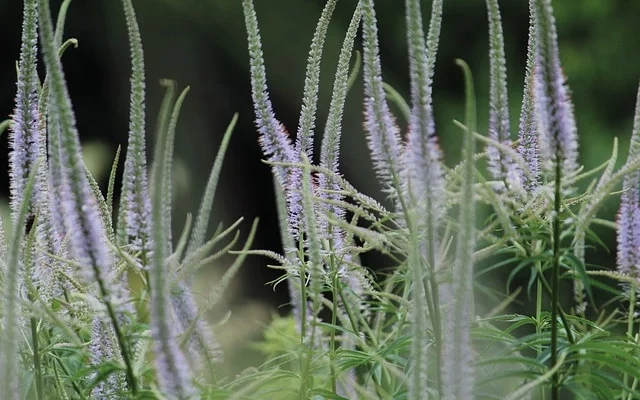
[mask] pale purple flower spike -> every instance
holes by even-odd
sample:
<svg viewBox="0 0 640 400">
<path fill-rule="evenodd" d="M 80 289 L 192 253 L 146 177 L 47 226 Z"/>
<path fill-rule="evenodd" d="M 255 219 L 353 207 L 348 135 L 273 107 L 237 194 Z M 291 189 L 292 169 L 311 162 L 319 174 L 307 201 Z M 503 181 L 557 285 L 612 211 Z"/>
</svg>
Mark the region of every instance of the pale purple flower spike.
<svg viewBox="0 0 640 400">
<path fill-rule="evenodd" d="M 13 115 L 11 128 L 10 143 L 11 147 L 10 158 L 10 164 L 11 200 L 16 206 L 11 209 L 16 210 L 24 190 L 29 172 L 36 163 L 40 153 L 39 148 L 41 131 L 40 130 L 40 116 L 38 109 L 37 93 L 33 90 L 26 93 L 24 85 L 24 78 L 20 77 L 18 83 L 18 89 L 16 101 L 17 106 Z M 27 108 L 21 107 L 27 103 Z"/>
<path fill-rule="evenodd" d="M 130 115 L 128 140 L 123 177 L 122 201 L 124 217 L 117 222 L 125 224 L 126 233 L 130 238 L 130 243 L 132 251 L 142 251 L 141 261 L 147 264 L 148 253 L 152 251 L 153 246 L 151 238 L 151 203 L 148 186 L 146 155 L 145 130 L 145 83 L 144 60 L 142 44 L 133 6 L 130 2 L 124 2 L 127 27 L 131 39 L 130 43 L 131 61 L 132 68 L 131 72 Z"/>
<path fill-rule="evenodd" d="M 636 172 L 624 178 L 624 191 L 621 196 L 621 203 L 618 215 L 618 231 L 617 240 L 618 244 L 617 261 L 618 270 L 623 273 L 633 276 L 638 276 L 639 271 L 640 227 L 640 173 Z"/>
<path fill-rule="evenodd" d="M 94 316 L 91 327 L 91 337 L 89 345 L 89 351 L 91 355 L 91 364 L 95 366 L 100 364 L 108 360 L 113 360 L 118 356 L 113 347 L 113 333 L 111 328 L 102 321 L 100 317 Z M 100 381 L 93 389 L 91 393 L 92 398 L 101 400 L 122 398 L 117 394 L 126 392 L 126 381 L 123 372 L 113 372 L 108 376 L 106 380 Z M 95 372 L 92 377 L 98 376 Z"/>
<path fill-rule="evenodd" d="M 440 160 L 441 156 L 435 135 L 435 129 L 433 125 L 433 120 L 429 121 L 431 135 L 427 138 L 421 137 L 418 107 L 414 106 L 411 114 L 406 152 L 406 166 L 408 191 L 416 202 L 422 213 L 430 213 L 434 222 L 441 221 L 445 213 L 445 209 L 443 201 L 445 191 Z"/>
<path fill-rule="evenodd" d="M 626 176 L 623 182 L 623 192 L 621 195 L 621 203 L 618 215 L 618 225 L 617 242 L 618 246 L 617 255 L 617 267 L 620 272 L 631 276 L 640 279 L 640 172 L 635 172 Z M 639 86 L 637 97 L 634 125 L 629 153 L 629 161 L 640 156 L 640 88 Z"/>
<path fill-rule="evenodd" d="M 174 325 L 180 327 L 177 335 L 189 335 L 186 339 L 187 345 L 187 352 L 192 358 L 192 365 L 196 371 L 200 370 L 206 366 L 211 362 L 220 362 L 222 358 L 221 348 L 203 317 L 199 315 L 199 311 L 190 287 L 185 282 L 180 282 L 171 294 L 172 315 L 174 319 Z M 177 340 L 185 340 L 185 338 L 180 338 Z"/>
<path fill-rule="evenodd" d="M 158 380 L 167 398 L 186 399 L 192 398 L 195 394 L 195 390 L 192 385 L 186 383 L 191 381 L 191 376 L 185 356 L 179 348 L 178 343 L 174 334 L 174 339 L 164 344 L 159 340 L 154 340 L 154 353 L 156 357 L 155 363 Z M 156 332 L 152 332 L 153 338 L 160 335 Z M 157 324 L 152 324 L 152 329 L 157 330 Z M 166 359 L 169 357 L 173 358 L 170 362 Z"/>
<path fill-rule="evenodd" d="M 16 104 L 9 135 L 10 153 L 9 159 L 10 171 L 11 209 L 16 213 L 19 209 L 29 174 L 35 167 L 39 159 L 46 160 L 46 138 L 44 134 L 45 124 L 41 113 L 38 95 L 39 79 L 37 72 L 37 49 L 38 27 L 36 17 L 38 3 L 26 1 L 25 6 L 25 14 L 18 74 Z M 49 212 L 49 202 L 46 164 L 39 164 L 30 205 L 30 216 L 38 215 L 37 234 L 38 244 L 32 255 L 35 261 L 30 266 L 32 283 L 39 288 L 41 299 L 48 300 L 55 294 L 58 285 L 54 283 L 52 265 L 57 263 L 47 257 L 46 252 L 55 253 L 58 249 L 55 238 L 51 231 L 51 216 Z"/>
<path fill-rule="evenodd" d="M 534 192 L 538 187 L 540 178 L 538 131 L 536 124 L 535 105 L 536 54 L 535 41 L 535 29 L 532 13 L 529 34 L 528 52 L 525 77 L 523 98 L 519 126 L 519 145 L 517 149 L 519 153 L 523 158 L 529 170 L 527 174 L 519 168 L 520 179 L 523 183 L 524 188 L 530 193 Z"/>
<path fill-rule="evenodd" d="M 296 153 L 291 139 L 285 128 L 276 118 L 268 92 L 265 67 L 262 62 L 263 58 L 260 38 L 255 11 L 250 3 L 245 3 L 245 17 L 248 29 L 249 50 L 251 62 L 252 95 L 256 114 L 255 122 L 259 133 L 259 142 L 263 152 L 269 161 L 284 163 L 301 163 L 300 155 Z M 293 168 L 285 166 L 273 166 L 274 173 L 284 188 L 286 195 L 290 221 L 289 228 L 294 238 L 298 238 L 298 228 L 301 222 L 302 200 L 299 190 L 302 180 L 302 172 L 300 168 Z"/>
<path fill-rule="evenodd" d="M 510 125 L 507 80 L 506 62 L 504 48 L 504 39 L 500 12 L 497 0 L 487 1 L 490 38 L 490 90 L 488 134 L 490 138 L 508 147 L 512 145 Z M 487 149 L 488 157 L 488 169 L 494 178 L 502 182 L 511 188 L 518 189 L 521 185 L 515 164 L 511 157 L 491 144 Z"/>
<path fill-rule="evenodd" d="M 561 165 L 563 176 L 570 176 L 578 170 L 578 145 L 576 124 L 569 90 L 565 82 L 565 78 L 560 61 L 556 27 L 550 0 L 545 0 L 535 11 L 537 45 L 536 50 L 536 64 L 534 81 L 536 110 L 538 125 L 540 155 L 542 159 L 551 161 L 543 166 L 546 170 L 551 171 L 551 176 L 556 175 L 553 171 L 557 156 Z"/>
<path fill-rule="evenodd" d="M 80 193 L 72 191 L 69 182 L 71 178 L 68 173 L 63 173 L 63 185 L 61 189 L 61 199 L 64 215 L 65 228 L 69 235 L 73 255 L 80 265 L 85 267 L 81 273 L 86 282 L 93 282 L 100 278 L 104 282 L 111 282 L 112 271 L 110 267 L 111 259 L 108 249 L 106 245 L 107 241 L 95 198 L 93 196 L 85 179 L 83 183 L 79 188 Z M 99 269 L 100 277 L 95 276 L 96 271 L 92 270 L 91 265 L 95 265 Z"/>
<path fill-rule="evenodd" d="M 10 173 L 11 209 L 17 211 L 22 200 L 23 194 L 29 174 L 37 162 L 41 154 L 42 133 L 41 116 L 39 110 L 38 94 L 39 80 L 37 72 L 37 22 L 25 20 L 23 26 L 22 44 L 18 72 L 16 103 L 11 125 L 9 140 L 11 150 L 9 155 Z M 37 4 L 33 2 L 25 2 L 25 15 L 35 15 Z M 35 195 L 32 201 L 32 208 L 39 195 L 38 190 L 34 190 Z"/>
<path fill-rule="evenodd" d="M 380 61 L 378 41 L 378 31 L 375 21 L 375 13 L 372 0 L 365 0 L 363 10 L 363 39 L 365 43 L 372 43 L 363 49 L 364 83 L 365 98 L 364 103 L 365 117 L 364 126 L 367 132 L 367 141 L 370 148 L 374 167 L 379 178 L 387 186 L 383 189 L 395 198 L 394 180 L 399 179 L 399 172 L 403 170 L 402 165 L 402 144 L 398 127 L 388 105 L 383 85 L 381 61 Z"/>
<path fill-rule="evenodd" d="M 432 87 L 442 16 L 442 5 L 434 6 L 427 42 L 424 41 L 422 21 L 411 16 L 421 14 L 420 8 L 413 9 L 413 5 L 407 2 L 407 22 L 410 26 L 408 37 L 410 75 L 411 111 L 406 145 L 404 153 L 405 169 L 404 189 L 421 216 L 419 230 L 427 233 L 431 245 L 435 245 L 437 241 L 436 235 L 429 230 L 438 226 L 445 213 L 444 201 L 445 191 L 443 175 L 440 161 L 442 156 L 437 140 L 432 100 Z M 428 227 L 430 218 L 433 226 Z M 414 28 L 419 34 L 412 33 Z"/>
</svg>

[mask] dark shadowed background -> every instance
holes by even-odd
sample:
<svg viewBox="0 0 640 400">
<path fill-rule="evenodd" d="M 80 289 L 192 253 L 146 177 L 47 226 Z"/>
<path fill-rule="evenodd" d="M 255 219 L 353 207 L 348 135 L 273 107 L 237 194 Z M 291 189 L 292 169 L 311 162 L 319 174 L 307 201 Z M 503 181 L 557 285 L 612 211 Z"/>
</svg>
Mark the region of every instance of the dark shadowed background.
<svg viewBox="0 0 640 400">
<path fill-rule="evenodd" d="M 195 212 L 223 133 L 235 111 L 241 115 L 228 152 L 216 198 L 212 230 L 221 221 L 227 225 L 244 215 L 243 233 L 245 237 L 252 219 L 260 216 L 259 234 L 253 248 L 280 250 L 270 170 L 262 162 L 253 123 L 245 33 L 241 0 L 134 0 L 145 49 L 148 93 L 147 100 L 148 143 L 153 143 L 153 131 L 162 91 L 158 83 L 161 78 L 176 79 L 180 87 L 192 86 L 184 106 L 177 132 L 174 232 L 179 233 L 187 212 Z M 609 158 L 615 136 L 620 139 L 621 163 L 627 151 L 640 68 L 640 0 L 555 0 L 562 60 L 573 94 L 580 136 L 582 162 L 590 169 Z M 67 50 L 63 60 L 88 164 L 104 186 L 117 146 L 126 144 L 129 102 L 129 61 L 127 33 L 119 0 L 73 0 L 69 11 L 65 37 L 78 38 L 79 48 Z M 445 0 L 442 34 L 435 77 L 434 104 L 440 140 L 449 166 L 459 158 L 461 133 L 450 121 L 462 118 L 463 93 L 461 72 L 454 64 L 454 58 L 464 58 L 474 71 L 479 102 L 479 116 L 481 132 L 487 121 L 488 65 L 488 41 L 485 2 L 481 0 Z M 276 112 L 291 133 L 296 131 L 308 49 L 324 0 L 254 0 L 262 34 L 269 87 Z M 275 291 L 267 282 L 277 278 L 280 272 L 267 268 L 265 259 L 249 258 L 228 299 L 248 336 L 270 317 L 268 310 L 287 303 L 285 284 Z M 362 126 L 362 86 L 359 81 L 349 95 L 344 122 L 341 171 L 359 189 L 384 201 L 372 172 Z M 402 0 L 376 0 L 385 79 L 402 93 L 407 94 L 407 74 L 404 5 Z M 501 0 L 508 64 L 512 127 L 515 136 L 521 98 L 528 27 L 528 8 L 526 0 Z M 21 0 L 0 0 L 0 120 L 12 113 L 15 88 L 15 63 L 19 54 L 22 8 Z M 321 79 L 319 130 L 324 126 L 338 51 L 357 0 L 340 0 L 328 35 Z M 606 230 L 599 233 L 610 251 L 587 261 L 611 267 L 615 261 L 615 233 Z M 8 168 L 6 134 L 0 140 L 0 165 Z M 607 204 L 602 216 L 611 219 L 617 210 L 617 197 Z M 1 174 L 0 193 L 6 198 L 8 191 L 7 174 Z M 210 269 L 219 273 L 229 264 L 227 259 Z M 430 1 L 424 1 L 425 16 L 429 16 Z M 52 0 L 52 9 L 57 10 L 61 0 Z M 376 266 L 375 255 L 366 260 Z"/>
</svg>

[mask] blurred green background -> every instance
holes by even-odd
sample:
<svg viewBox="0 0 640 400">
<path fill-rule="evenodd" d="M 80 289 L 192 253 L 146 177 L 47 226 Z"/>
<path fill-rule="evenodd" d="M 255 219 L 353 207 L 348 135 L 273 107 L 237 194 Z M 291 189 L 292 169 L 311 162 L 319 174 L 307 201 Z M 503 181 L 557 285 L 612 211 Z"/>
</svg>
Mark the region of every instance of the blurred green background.
<svg viewBox="0 0 640 400">
<path fill-rule="evenodd" d="M 270 171 L 262 162 L 253 121 L 244 22 L 240 0 L 134 0 L 145 48 L 148 94 L 147 120 L 150 143 L 161 96 L 160 78 L 175 78 L 180 86 L 192 86 L 179 123 L 176 145 L 175 232 L 180 230 L 187 212 L 195 211 L 225 127 L 235 112 L 240 112 L 240 120 L 230 145 L 215 203 L 215 224 L 221 221 L 228 225 L 242 215 L 246 218 L 242 231 L 245 235 L 254 216 L 262 219 L 254 248 L 280 250 Z M 614 137 L 620 138 L 620 162 L 624 161 L 628 146 L 640 68 L 640 0 L 555 0 L 561 56 L 576 107 L 582 162 L 589 169 L 609 158 Z M 127 33 L 119 0 L 74 0 L 69 11 L 65 36 L 78 38 L 80 47 L 67 51 L 63 60 L 89 165 L 105 186 L 109 165 L 118 145 L 127 143 L 129 68 Z M 488 46 L 486 9 L 484 0 L 445 0 L 443 26 L 435 78 L 434 102 L 438 132 L 449 166 L 459 159 L 461 132 L 452 125 L 452 118 L 462 119 L 463 90 L 461 74 L 453 59 L 464 58 L 474 71 L 479 102 L 480 131 L 484 131 L 488 112 Z M 308 46 L 325 0 L 254 0 L 262 33 L 269 85 L 276 112 L 291 132 L 296 131 Z M 241 341 L 240 331 L 251 337 L 269 317 L 268 310 L 287 303 L 285 284 L 275 290 L 264 283 L 277 277 L 280 272 L 267 268 L 265 259 L 249 258 L 227 301 L 235 310 L 230 323 L 239 324 L 229 341 Z M 383 200 L 374 178 L 362 128 L 362 86 L 359 82 L 350 93 L 345 114 L 341 168 L 344 175 L 362 191 Z M 385 79 L 405 95 L 407 91 L 407 55 L 405 39 L 404 3 L 400 0 L 376 0 Z M 521 98 L 528 27 L 527 0 L 501 0 L 508 64 L 512 127 L 515 137 Z M 3 45 L 0 60 L 0 115 L 7 116 L 12 112 L 15 89 L 15 65 L 19 52 L 22 1 L 0 0 L 0 41 Z M 326 117 L 331 85 L 341 41 L 357 0 L 340 0 L 328 36 L 321 78 L 319 132 Z M 615 237 L 612 231 L 602 231 L 602 239 L 612 252 L 601 252 L 589 262 L 610 266 L 615 263 Z M 617 197 L 608 203 L 602 216 L 612 219 L 617 209 Z M 6 197 L 9 186 L 4 173 L 0 192 Z M 0 164 L 8 168 L 7 151 L 0 151 Z M 226 259 L 212 273 L 225 271 Z M 425 16 L 429 16 L 430 1 L 424 1 Z M 61 0 L 52 0 L 52 8 L 57 10 Z M 4 150 L 7 146 L 6 134 L 0 142 Z M 377 265 L 374 257 L 367 260 Z"/>
</svg>

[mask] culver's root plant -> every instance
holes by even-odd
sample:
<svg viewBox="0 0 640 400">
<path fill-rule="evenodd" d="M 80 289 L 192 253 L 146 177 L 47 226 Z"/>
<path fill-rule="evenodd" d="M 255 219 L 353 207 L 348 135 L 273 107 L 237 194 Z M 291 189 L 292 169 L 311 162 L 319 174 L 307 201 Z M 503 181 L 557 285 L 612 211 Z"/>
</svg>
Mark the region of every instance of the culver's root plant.
<svg viewBox="0 0 640 400">
<path fill-rule="evenodd" d="M 145 111 L 145 77 L 141 38 L 131 0 L 121 1 L 131 46 L 131 84 L 129 141 L 127 145 L 120 203 L 115 213 L 113 197 L 119 152 L 116 156 L 106 198 L 83 162 L 74 114 L 60 58 L 75 38 L 62 43 L 65 17 L 70 1 L 63 1 L 55 28 L 52 21 L 49 1 L 28 0 L 24 2 L 24 18 L 15 110 L 9 123 L 12 220 L 6 241 L 2 242 L 2 322 L 0 398 L 7 399 L 107 399 L 154 398 L 193 399 L 218 379 L 215 364 L 221 362 L 221 352 L 211 326 L 202 316 L 213 307 L 245 256 L 240 254 L 223 279 L 215 284 L 207 302 L 197 302 L 192 279 L 198 269 L 221 255 L 212 251 L 238 224 L 206 241 L 211 208 L 225 151 L 237 117 L 231 122 L 216 160 L 193 229 L 189 217 L 182 235 L 175 244 L 169 235 L 172 214 L 171 189 L 174 139 L 180 110 L 188 89 L 175 99 L 176 83 L 169 81 L 161 82 L 167 89 L 157 123 L 151 177 L 147 175 Z M 46 78 L 41 81 L 36 70 L 39 61 L 44 63 Z M 249 248 L 257 227 L 254 223 L 244 248 Z M 43 59 L 38 60 L 38 42 Z"/>
<path fill-rule="evenodd" d="M 461 121 L 435 121 L 432 97 L 443 12 L 443 0 L 432 0 L 428 27 L 424 27 L 421 0 L 396 2 L 405 11 L 409 77 L 407 101 L 384 81 L 374 0 L 342 0 L 353 12 L 338 59 L 326 121 L 319 121 L 320 70 L 327 33 L 338 0 L 327 0 L 311 40 L 299 123 L 292 135 L 279 120 L 270 99 L 254 0 L 242 0 L 248 40 L 251 92 L 260 147 L 273 174 L 282 252 L 250 249 L 258 226 L 255 221 L 243 246 L 234 250 L 241 220 L 209 236 L 207 231 L 225 152 L 238 116 L 232 118 L 214 162 L 196 217 L 186 216 L 181 235 L 173 239 L 172 184 L 174 149 L 180 111 L 188 92 L 169 79 L 161 82 L 166 91 L 156 120 L 152 161 L 147 160 L 144 53 L 132 0 L 122 0 L 123 26 L 128 30 L 131 54 L 130 118 L 119 201 L 113 201 L 121 153 L 118 149 L 105 195 L 83 162 L 78 130 L 61 60 L 77 39 L 65 39 L 64 22 L 71 0 L 63 1 L 54 25 L 49 0 L 24 0 L 22 43 L 18 64 L 15 109 L 1 129 L 9 128 L 11 215 L 0 230 L 0 399 L 496 399 L 640 399 L 640 350 L 638 318 L 640 241 L 640 89 L 628 157 L 617 170 L 617 139 L 611 157 L 591 172 L 580 165 L 574 108 L 562 68 L 551 0 L 529 0 L 530 23 L 526 70 L 517 133 L 512 130 L 499 0 L 485 0 L 489 30 L 490 89 L 487 132 L 479 132 L 472 67 L 457 59 L 466 100 Z M 264 356 L 264 363 L 231 377 L 222 373 L 223 353 L 205 313 L 215 307 L 247 255 L 269 258 L 289 290 L 291 315 L 275 317 L 260 342 L 251 345 Z M 340 174 L 340 146 L 345 105 L 354 82 L 361 77 L 364 83 L 363 126 L 375 175 L 386 198 L 384 204 L 357 189 Z M 601 245 L 592 228 L 595 224 L 617 231 L 617 270 L 601 268 L 586 258 L 585 247 Z M 194 277 L 198 270 L 229 252 L 237 258 L 207 294 L 195 292 Z M 438 126 L 455 123 L 463 145 L 459 165 L 447 166 L 438 143 Z M 601 207 L 612 194 L 622 197 L 616 222 L 597 218 Z M 388 257 L 395 265 L 384 272 L 363 263 L 360 256 L 371 251 Z M 497 270 L 507 279 L 505 292 L 481 285 L 481 278 Z M 509 312 L 516 298 L 525 295 L 535 303 L 535 312 L 528 314 Z M 488 313 L 474 303 L 478 292 L 493 302 Z M 314 153 L 314 135 L 323 129 L 319 154 Z M 571 304 L 561 300 L 561 292 L 573 292 Z M 604 289 L 609 297 L 594 296 L 594 288 Z M 513 290 L 511 283 L 524 278 L 524 285 Z"/>
<path fill-rule="evenodd" d="M 445 167 L 438 141 L 431 96 L 442 20 L 443 1 L 432 0 L 429 28 L 424 30 L 420 0 L 405 1 L 409 78 L 408 102 L 384 82 L 374 1 L 358 1 L 340 55 L 319 157 L 314 157 L 312 149 L 322 47 L 335 1 L 327 1 L 311 44 L 299 125 L 294 140 L 278 120 L 269 98 L 257 19 L 252 0 L 244 0 L 256 121 L 262 150 L 273 170 L 280 210 L 283 255 L 270 254 L 284 270 L 291 295 L 293 335 L 300 343 L 285 352 L 270 335 L 264 348 L 270 356 L 285 355 L 298 375 L 266 378 L 259 398 L 432 398 L 455 399 L 490 398 L 635 398 L 640 369 L 635 306 L 637 300 L 634 226 L 638 198 L 635 144 L 622 168 L 615 170 L 617 150 L 602 168 L 585 172 L 579 164 L 575 115 L 561 66 L 552 6 L 549 0 L 530 0 L 530 22 L 527 68 L 517 137 L 511 132 L 505 53 L 498 0 L 486 0 L 489 28 L 490 92 L 488 133 L 477 133 L 474 87 L 469 66 L 461 60 L 467 100 L 463 122 L 456 121 L 464 144 L 460 165 Z M 364 128 L 376 175 L 391 208 L 385 207 L 344 181 L 338 169 L 341 118 L 350 84 L 349 70 L 355 30 L 361 27 L 364 91 Z M 536 315 L 503 314 L 519 292 L 496 294 L 494 312 L 480 316 L 474 306 L 474 291 L 490 292 L 475 281 L 477 277 L 502 268 L 510 281 L 518 274 L 529 272 L 527 292 L 535 289 Z M 595 222 L 619 230 L 619 271 L 588 267 L 584 249 L 588 238 L 599 243 L 590 228 Z M 623 180 L 623 204 L 617 225 L 595 218 L 604 199 L 616 191 Z M 357 255 L 374 250 L 385 254 L 397 263 L 393 271 L 373 278 L 370 266 L 362 265 Z M 609 289 L 620 307 L 592 321 L 588 310 L 598 309 L 592 287 Z M 558 293 L 568 286 L 575 289 L 575 304 L 562 304 Z M 485 226 L 476 224 L 476 207 L 492 210 Z M 602 282 L 603 275 L 621 281 L 618 289 Z M 351 78 L 359 73 L 359 58 L 351 69 Z M 393 115 L 390 103 L 394 103 L 403 115 Z M 477 164 L 486 158 L 486 173 Z M 578 191 L 590 179 L 586 192 Z"/>
</svg>

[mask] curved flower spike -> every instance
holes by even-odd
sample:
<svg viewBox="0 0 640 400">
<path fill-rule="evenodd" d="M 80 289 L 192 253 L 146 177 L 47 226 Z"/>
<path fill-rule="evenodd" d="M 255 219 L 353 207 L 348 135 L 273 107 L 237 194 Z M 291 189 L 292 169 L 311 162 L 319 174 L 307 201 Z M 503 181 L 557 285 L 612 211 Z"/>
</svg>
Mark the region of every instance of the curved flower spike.
<svg viewBox="0 0 640 400">
<path fill-rule="evenodd" d="M 38 38 L 37 5 L 36 1 L 25 1 L 21 51 L 18 72 L 16 103 L 9 134 L 10 153 L 9 157 L 10 177 L 11 207 L 15 214 L 19 208 L 28 176 L 41 155 L 41 147 L 43 134 L 38 100 L 39 80 L 37 72 L 37 42 Z M 36 196 L 31 201 L 30 213 L 33 213 L 41 188 L 36 188 Z"/>
<path fill-rule="evenodd" d="M 533 10 L 531 8 L 529 35 L 524 88 L 522 104 L 519 125 L 519 145 L 517 150 L 522 156 L 531 174 L 527 174 L 520 170 L 520 178 L 525 189 L 530 193 L 534 192 L 538 187 L 540 183 L 540 178 L 538 134 L 538 130 L 536 124 L 535 105 L 536 51 L 536 35 Z"/>
<path fill-rule="evenodd" d="M 363 57 L 365 108 L 364 112 L 365 116 L 364 126 L 367 133 L 367 139 L 376 172 L 379 179 L 384 185 L 384 189 L 392 198 L 396 198 L 401 190 L 400 176 L 403 170 L 403 148 L 398 127 L 388 105 L 382 79 L 382 68 L 379 54 L 378 31 L 373 0 L 362 0 L 363 18 Z"/>
<path fill-rule="evenodd" d="M 122 0 L 125 14 L 129 36 L 132 66 L 130 104 L 130 114 L 128 144 L 126 153 L 121 196 L 121 209 L 118 222 L 119 238 L 121 246 L 132 242 L 134 251 L 142 251 L 141 261 L 143 268 L 148 266 L 147 254 L 152 247 L 151 238 L 151 218 L 150 214 L 151 206 L 148 188 L 145 143 L 145 77 L 143 52 L 140 34 L 131 0 Z"/>
<path fill-rule="evenodd" d="M 617 241 L 618 245 L 617 258 L 617 267 L 620 272 L 634 277 L 640 279 L 640 172 L 635 172 L 625 177 L 623 184 L 623 191 L 621 195 L 621 203 L 618 215 L 618 226 Z M 628 159 L 631 160 L 640 156 L 640 86 L 638 90 L 634 122 Z"/>
<path fill-rule="evenodd" d="M 490 97 L 489 104 L 490 108 L 488 132 L 490 138 L 501 143 L 506 146 L 511 146 L 511 140 L 507 83 L 506 62 L 504 48 L 504 40 L 499 5 L 497 0 L 487 0 L 487 4 L 489 24 L 490 50 Z M 488 146 L 488 168 L 494 178 L 510 186 L 520 186 L 519 178 L 514 161 L 506 154 L 493 146 Z"/>
<path fill-rule="evenodd" d="M 551 0 L 534 0 L 534 15 L 536 38 L 536 63 L 534 83 L 535 87 L 535 107 L 537 120 L 540 154 L 542 159 L 547 161 L 543 167 L 555 181 L 556 164 L 560 165 L 563 177 L 571 176 L 578 170 L 578 147 L 576 123 L 569 90 L 566 84 L 560 61 L 556 29 Z M 563 190 L 570 192 L 571 188 L 566 187 L 563 182 Z"/>
</svg>

